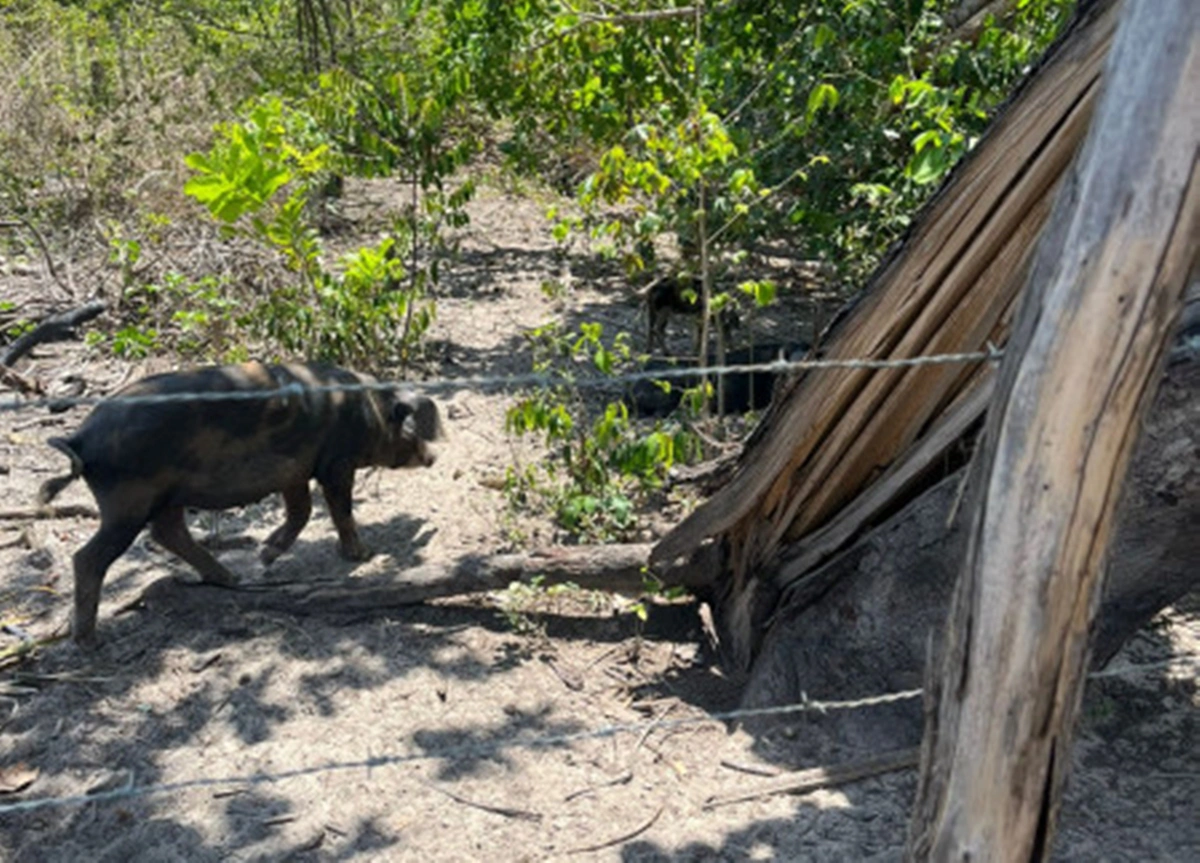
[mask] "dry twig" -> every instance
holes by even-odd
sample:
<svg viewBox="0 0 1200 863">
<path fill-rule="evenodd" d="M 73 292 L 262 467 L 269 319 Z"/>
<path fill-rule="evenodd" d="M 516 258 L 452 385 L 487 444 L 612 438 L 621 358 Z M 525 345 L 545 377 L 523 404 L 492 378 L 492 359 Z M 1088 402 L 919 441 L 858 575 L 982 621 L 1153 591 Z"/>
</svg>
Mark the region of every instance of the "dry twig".
<svg viewBox="0 0 1200 863">
<path fill-rule="evenodd" d="M 713 796 L 706 801 L 702 808 L 708 810 L 723 806 L 783 793 L 805 793 L 819 789 L 843 784 L 916 766 L 919 759 L 919 748 L 911 748 L 857 761 L 834 767 L 817 767 L 782 775 L 775 780 L 750 791 L 728 796 Z"/>
<path fill-rule="evenodd" d="M 563 802 L 569 802 L 583 796 L 589 795 L 600 789 L 628 783 L 633 779 L 633 772 L 628 770 L 621 774 L 607 781 L 580 789 L 565 796 Z"/>
<path fill-rule="evenodd" d="M 729 769 L 753 775 L 771 778 L 777 777 L 783 772 L 776 768 L 765 766 L 746 764 L 725 759 L 721 759 L 720 765 Z"/>
<path fill-rule="evenodd" d="M 67 504 L 63 505 L 49 505 L 0 510 L 0 521 L 9 520 L 37 519 L 84 518 L 99 518 L 98 512 L 94 508 L 88 505 L 78 504 Z"/>
<path fill-rule="evenodd" d="M 589 846 L 580 847 L 566 851 L 565 854 L 578 854 L 594 852 L 626 842 L 645 832 L 654 825 L 661 815 L 664 807 L 660 806 L 656 812 L 644 823 L 632 831 L 604 842 Z"/>
<path fill-rule="evenodd" d="M 537 822 L 542 820 L 542 814 L 530 811 L 476 802 L 434 784 L 422 782 L 426 787 L 444 794 L 452 800 L 461 804 L 487 812 L 505 817 Z"/>
</svg>

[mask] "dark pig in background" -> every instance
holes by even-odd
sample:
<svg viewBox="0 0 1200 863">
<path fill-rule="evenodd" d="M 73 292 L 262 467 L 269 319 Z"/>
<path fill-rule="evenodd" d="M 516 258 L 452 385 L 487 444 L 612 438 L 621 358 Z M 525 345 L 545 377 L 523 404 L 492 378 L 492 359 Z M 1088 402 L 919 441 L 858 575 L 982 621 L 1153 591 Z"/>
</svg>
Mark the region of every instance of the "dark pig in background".
<svg viewBox="0 0 1200 863">
<path fill-rule="evenodd" d="M 260 557 L 268 564 L 292 545 L 312 514 L 311 478 L 321 485 L 346 558 L 359 561 L 370 556 L 359 537 L 351 509 L 355 469 L 370 466 L 398 468 L 433 465 L 430 443 L 442 435 L 437 405 L 425 395 L 391 389 L 325 390 L 321 387 L 377 385 L 371 376 L 322 364 L 267 365 L 252 363 L 155 375 L 129 385 L 97 407 L 73 435 L 48 441 L 71 460 L 71 473 L 44 482 L 39 497 L 46 504 L 75 478 L 83 476 L 97 501 L 101 522 L 98 533 L 74 555 L 75 593 L 73 636 L 80 644 L 93 641 L 101 586 L 107 570 L 149 523 L 155 541 L 194 567 L 205 582 L 228 586 L 237 578 L 191 537 L 184 520 L 185 507 L 215 510 L 254 503 L 274 492 L 282 493 L 287 520 L 267 538 Z M 287 387 L 295 391 L 266 397 L 235 400 L 185 400 L 157 403 L 122 403 L 121 398 L 192 393 L 269 392 Z"/>
<path fill-rule="evenodd" d="M 646 346 L 647 352 L 653 352 L 656 346 L 666 352 L 666 328 L 672 313 L 693 317 L 693 348 L 697 356 L 700 351 L 701 319 L 705 306 L 702 295 L 703 285 L 699 278 L 663 277 L 655 281 L 642 291 L 642 295 L 646 310 L 648 328 Z M 741 322 L 735 306 L 729 303 L 712 315 L 712 325 L 720 328 L 726 342 L 730 341 L 734 330 L 738 328 Z"/>
<path fill-rule="evenodd" d="M 700 385 L 701 375 L 689 373 L 657 380 L 646 378 L 637 380 L 626 392 L 626 402 L 635 416 L 658 418 L 668 416 L 679 407 L 684 390 Z M 768 370 L 730 372 L 725 377 L 724 412 L 728 414 L 739 414 L 765 408 L 770 404 L 780 372 Z M 727 351 L 725 365 L 734 366 L 766 364 L 779 359 L 794 361 L 803 360 L 810 350 L 806 342 L 757 344 Z M 648 372 L 689 368 L 695 365 L 694 361 L 682 360 L 649 360 L 643 369 Z M 717 382 L 715 376 L 710 378 L 714 393 L 710 403 L 715 411 Z M 717 355 L 711 351 L 706 359 L 709 366 L 717 366 Z"/>
</svg>

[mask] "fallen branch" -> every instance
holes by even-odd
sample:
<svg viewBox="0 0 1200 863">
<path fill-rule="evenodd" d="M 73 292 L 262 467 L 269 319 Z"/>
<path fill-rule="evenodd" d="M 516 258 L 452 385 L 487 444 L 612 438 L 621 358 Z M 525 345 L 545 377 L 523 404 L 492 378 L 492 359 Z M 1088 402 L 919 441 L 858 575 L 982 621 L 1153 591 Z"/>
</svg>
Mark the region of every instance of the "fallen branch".
<svg viewBox="0 0 1200 863">
<path fill-rule="evenodd" d="M 211 591 L 214 600 L 225 597 L 244 610 L 274 610 L 297 615 L 371 612 L 421 603 L 433 599 L 503 589 L 515 581 L 527 581 L 538 575 L 547 584 L 573 583 L 581 588 L 642 593 L 651 543 L 555 547 L 537 553 L 484 556 L 466 556 L 451 564 L 427 564 L 369 577 L 333 581 L 276 583 L 233 589 L 203 584 L 181 585 L 173 579 L 164 579 L 147 588 L 154 598 L 171 601 L 175 590 L 188 592 L 188 604 L 195 602 L 195 591 Z M 705 545 L 691 559 L 658 575 L 667 586 L 702 587 L 716 570 L 714 547 Z"/>
<path fill-rule="evenodd" d="M 99 300 L 82 306 L 49 316 L 40 322 L 33 330 L 14 341 L 0 360 L 0 365 L 10 366 L 38 345 L 49 342 L 66 340 L 76 337 L 75 328 L 80 325 L 99 316 L 106 308 L 105 304 Z"/>
<path fill-rule="evenodd" d="M 783 793 L 804 793 L 918 766 L 919 748 L 901 750 L 835 767 L 820 767 L 807 769 L 783 775 L 750 791 L 734 795 L 710 797 L 701 807 L 706 810 Z"/>
<path fill-rule="evenodd" d="M 67 504 L 65 505 L 50 505 L 0 510 L 0 521 L 7 520 L 40 519 L 79 518 L 98 518 L 99 514 L 93 506 L 79 504 Z"/>
</svg>

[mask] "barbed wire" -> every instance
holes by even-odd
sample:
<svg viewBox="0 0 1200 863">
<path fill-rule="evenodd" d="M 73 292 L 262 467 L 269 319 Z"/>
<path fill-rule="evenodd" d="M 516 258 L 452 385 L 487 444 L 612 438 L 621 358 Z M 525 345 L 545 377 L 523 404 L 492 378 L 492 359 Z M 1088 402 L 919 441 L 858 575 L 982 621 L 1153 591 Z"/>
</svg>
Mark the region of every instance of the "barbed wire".
<svg viewBox="0 0 1200 863">
<path fill-rule="evenodd" d="M 922 697 L 925 690 L 918 688 L 847 700 L 812 700 L 803 694 L 800 701 L 781 706 L 738 709 L 691 717 L 611 724 L 591 730 L 463 744 L 438 751 L 402 752 L 297 767 L 275 772 L 263 771 L 219 777 L 199 777 L 172 782 L 134 785 L 132 772 L 125 786 L 71 795 L 45 797 L 0 804 L 0 816 L 88 803 L 157 796 L 202 788 L 274 784 L 301 777 L 362 769 L 371 769 L 429 760 L 456 760 L 494 755 L 507 749 L 548 749 L 589 740 L 607 739 L 622 734 L 641 734 L 711 723 L 726 723 L 749 719 L 860 709 L 896 703 Z M 1200 671 L 1200 653 L 1178 655 L 1160 662 L 1123 666 L 1088 674 L 1089 679 L 1129 676 L 1161 668 L 1171 668 L 1182 664 L 1194 671 Z"/>
<path fill-rule="evenodd" d="M 0 413 L 53 407 L 57 410 L 108 403 L 143 405 L 183 402 L 209 402 L 266 400 L 316 393 L 410 390 L 437 393 L 468 389 L 486 391 L 567 385 L 579 388 L 611 388 L 640 381 L 685 378 L 716 377 L 759 372 L 781 373 L 817 369 L 901 369 L 925 366 L 991 361 L 998 363 L 1004 352 L 990 345 L 984 351 L 927 355 L 892 359 L 850 358 L 830 359 L 777 359 L 765 362 L 700 366 L 681 366 L 575 378 L 561 373 L 534 372 L 512 375 L 480 375 L 428 380 L 362 382 L 308 385 L 297 382 L 273 389 L 186 392 L 133 395 L 48 397 L 0 402 Z"/>
</svg>

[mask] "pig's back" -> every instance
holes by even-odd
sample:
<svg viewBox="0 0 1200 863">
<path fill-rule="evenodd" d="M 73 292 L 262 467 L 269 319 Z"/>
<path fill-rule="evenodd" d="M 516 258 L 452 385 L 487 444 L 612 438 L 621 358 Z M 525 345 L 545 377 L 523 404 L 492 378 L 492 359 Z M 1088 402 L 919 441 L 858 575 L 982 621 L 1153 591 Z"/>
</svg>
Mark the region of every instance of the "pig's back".
<svg viewBox="0 0 1200 863">
<path fill-rule="evenodd" d="M 290 395 L 242 400 L 184 400 L 160 403 L 103 402 L 68 441 L 83 463 L 85 480 L 98 492 L 126 482 L 150 483 L 175 504 L 219 508 L 252 502 L 310 475 L 318 453 L 339 421 L 340 407 L 328 393 L 306 391 Z M 326 382 L 304 369 L 250 363 L 237 366 L 212 367 L 148 377 L 123 389 L 116 397 L 275 390 L 294 383 L 309 386 Z"/>
</svg>

